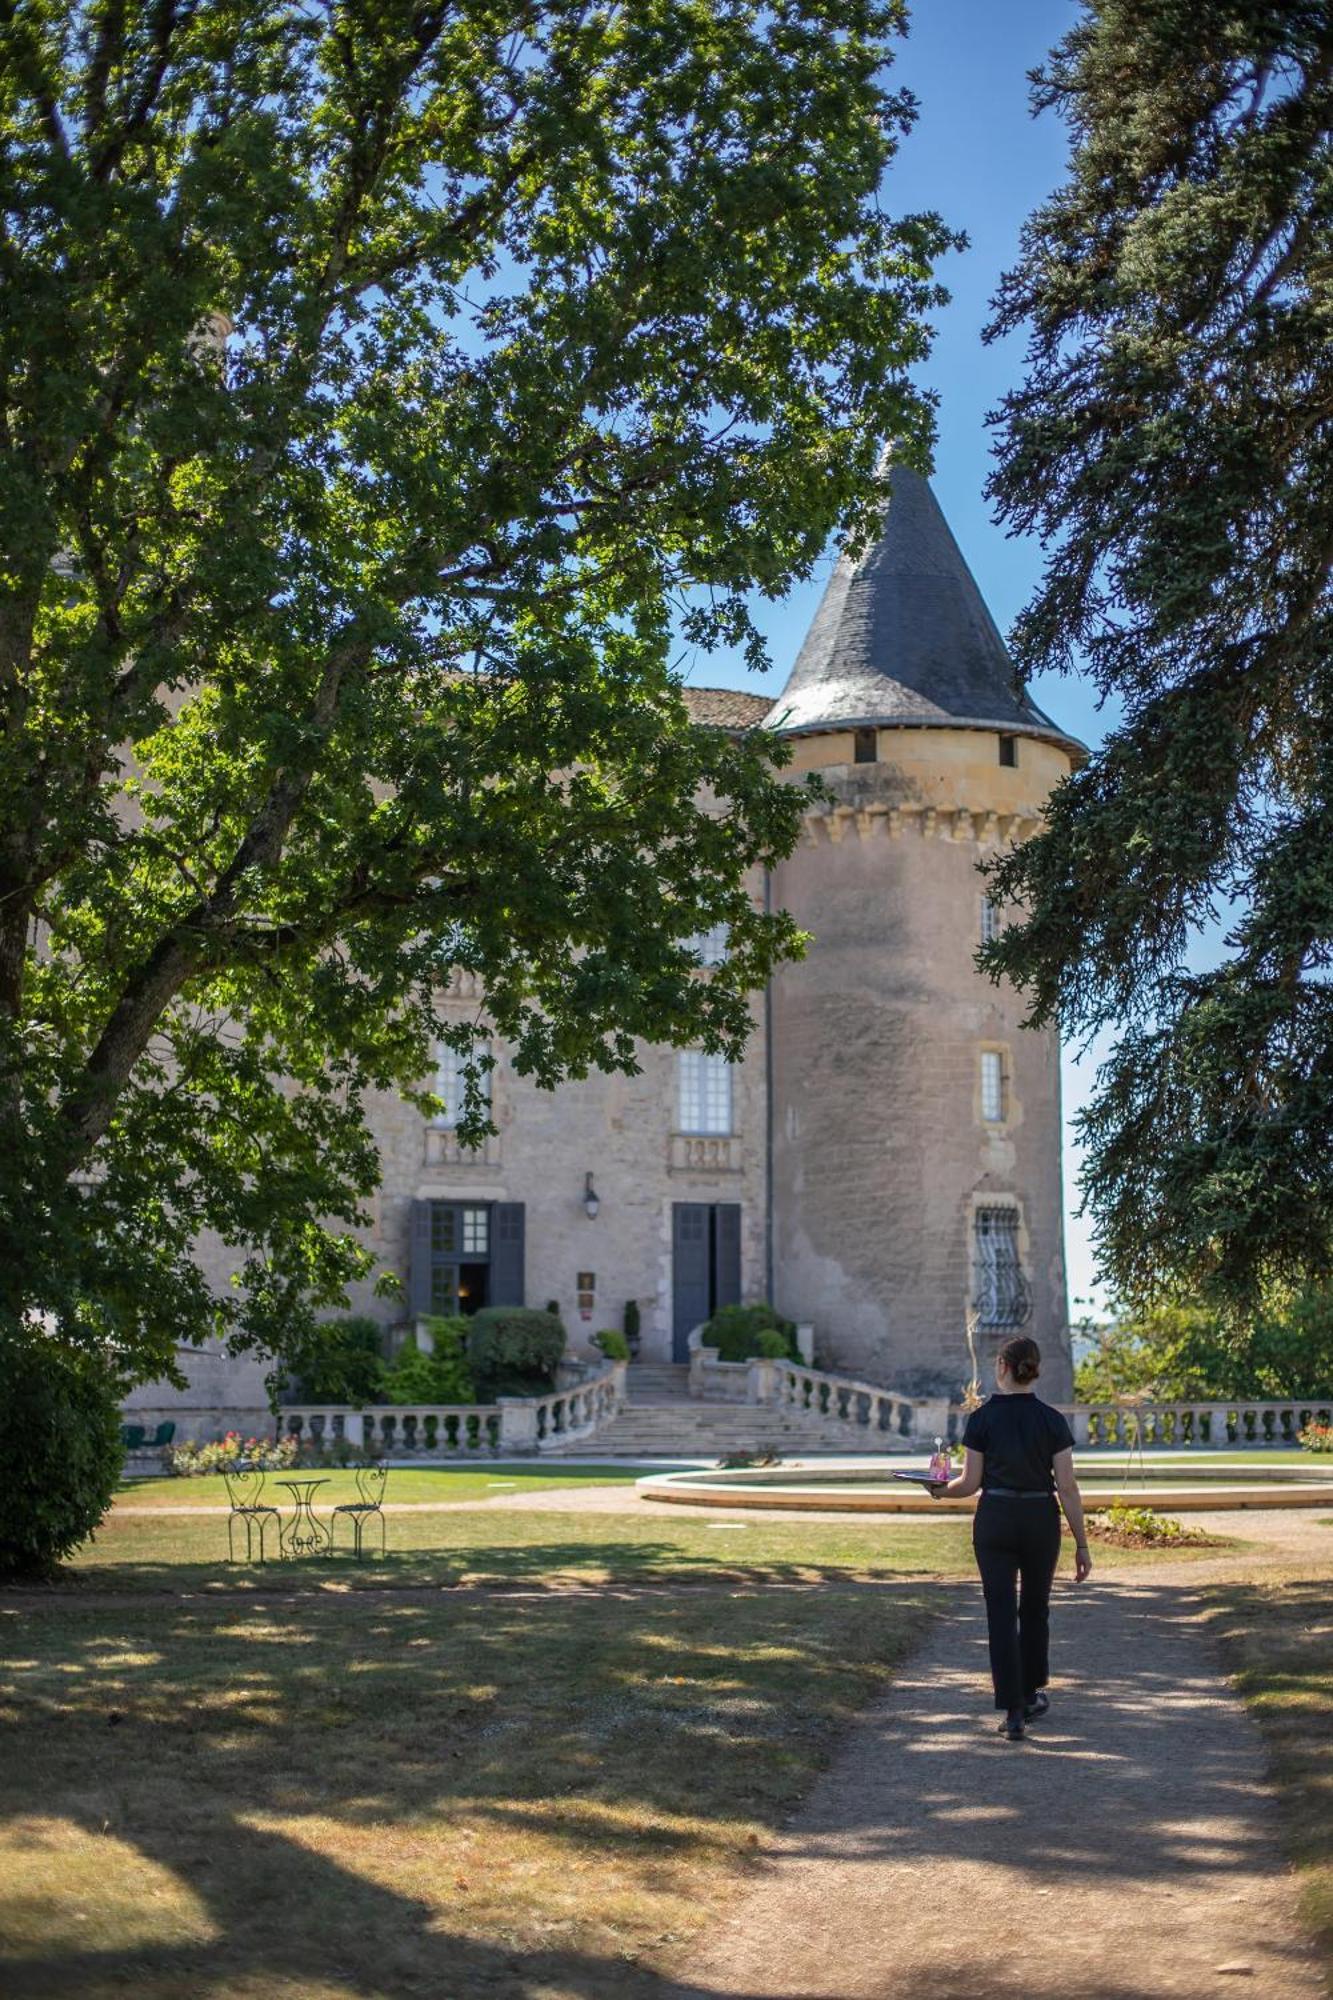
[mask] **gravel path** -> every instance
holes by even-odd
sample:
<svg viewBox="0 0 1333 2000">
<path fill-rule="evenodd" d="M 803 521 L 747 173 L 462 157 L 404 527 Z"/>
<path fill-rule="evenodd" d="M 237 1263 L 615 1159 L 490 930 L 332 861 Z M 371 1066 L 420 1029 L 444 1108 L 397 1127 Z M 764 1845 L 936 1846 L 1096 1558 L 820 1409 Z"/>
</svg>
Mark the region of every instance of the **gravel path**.
<svg viewBox="0 0 1333 2000">
<path fill-rule="evenodd" d="M 1051 1715 L 1016 1746 L 994 1734 L 980 1599 L 968 1589 L 885 1699 L 864 1718 L 798 1818 L 772 1846 L 760 1878 L 672 1991 L 678 1994 L 796 2000 L 1211 2000 L 1234 1989 L 1258 2000 L 1323 2000 L 1325 1989 L 1297 1918 L 1294 1882 L 1279 1853 L 1275 1812 L 1256 1731 L 1220 1673 L 1188 1578 L 1154 1570 L 1128 1582 L 1058 1587 Z"/>
</svg>

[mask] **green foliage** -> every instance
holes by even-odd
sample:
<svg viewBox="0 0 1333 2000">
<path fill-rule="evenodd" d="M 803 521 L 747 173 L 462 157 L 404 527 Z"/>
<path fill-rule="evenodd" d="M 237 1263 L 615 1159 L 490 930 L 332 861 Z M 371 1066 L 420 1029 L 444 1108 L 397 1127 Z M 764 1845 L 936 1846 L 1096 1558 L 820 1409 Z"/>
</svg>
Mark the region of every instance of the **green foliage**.
<svg viewBox="0 0 1333 2000">
<path fill-rule="evenodd" d="M 749 1305 L 731 1305 L 719 1309 L 703 1327 L 703 1344 L 717 1350 L 721 1360 L 730 1362 L 762 1357 L 799 1360 L 794 1323 L 782 1318 L 770 1304 L 760 1303 Z"/>
<path fill-rule="evenodd" d="M 1202 0 L 1185 7 L 1091 0 L 1036 82 L 1035 101 L 1065 118 L 1073 143 L 1067 184 L 1028 221 L 1020 265 L 1003 283 L 993 333 L 1030 333 L 1026 381 L 1001 405 L 993 495 L 1010 530 L 1042 535 L 1049 557 L 1041 588 L 1014 631 L 1021 670 L 1084 670 L 1120 717 L 1101 750 L 1053 796 L 1043 832 L 995 865 L 991 892 L 1025 911 L 983 954 L 987 969 L 1024 987 L 1035 1017 L 1081 1037 L 1114 1026 L 1115 1040 L 1082 1123 L 1088 1194 L 1106 1268 L 1129 1299 L 1211 1290 L 1243 1317 L 1274 1283 L 1327 1278 L 1333 1261 L 1333 765 L 1326 719 L 1333 708 L 1333 581 L 1325 429 L 1333 382 L 1327 282 L 1333 250 L 1333 96 L 1327 7 Z M 1198 928 L 1227 924 L 1197 950 Z"/>
<path fill-rule="evenodd" d="M 1108 1539 L 1137 1546 L 1150 1545 L 1180 1545 L 1205 1539 L 1199 1531 L 1185 1528 L 1177 1519 L 1163 1515 L 1146 1506 L 1114 1505 L 1090 1524 L 1095 1533 L 1103 1534 Z"/>
<path fill-rule="evenodd" d="M 294 1348 L 289 1364 L 295 1379 L 295 1400 L 357 1406 L 376 1403 L 381 1397 L 385 1374 L 382 1331 L 375 1319 L 362 1315 L 324 1322 Z"/>
<path fill-rule="evenodd" d="M 415 1335 L 410 1333 L 383 1382 L 386 1401 L 398 1405 L 429 1404 L 475 1404 L 479 1399 L 472 1371 L 465 1356 L 468 1322 L 460 1317 L 436 1317 L 424 1321 L 435 1345 L 429 1354 L 420 1348 Z"/>
<path fill-rule="evenodd" d="M 441 1014 L 442 977 L 459 964 L 479 977 L 516 1071 L 545 1087 L 598 1070 L 635 1072 L 641 1040 L 740 1054 L 751 1028 L 750 994 L 802 946 L 790 917 L 754 908 L 749 883 L 794 848 L 805 801 L 773 736 L 693 724 L 673 661 L 725 644 L 765 658 L 747 603 L 810 575 L 831 534 L 863 542 L 883 505 L 882 442 L 925 463 L 933 411 L 911 377 L 928 350 L 934 261 L 953 240 L 934 216 L 891 217 L 881 184 L 915 106 L 885 85 L 902 0 L 785 0 L 781 9 L 654 0 L 590 12 L 574 0 L 300 7 L 283 0 L 210 0 L 207 6 L 27 6 L 4 16 L 0 397 L 10 415 L 0 529 L 6 559 L 0 664 L 0 1123 L 0 1320 L 44 1312 L 69 1340 L 124 1355 L 143 1378 L 175 1371 L 175 1344 L 209 1335 L 288 1356 L 374 1267 L 360 1230 L 380 1166 L 364 1117 L 369 1093 L 395 1090 L 428 1111 L 435 1039 L 472 1049 L 474 1032 Z M 204 1228 L 238 1249 L 238 1284 L 215 1295 L 192 1256 Z M 689 938 L 725 921 L 729 958 L 701 979 Z M 473 1086 L 459 1134 L 474 1143 L 490 1120 Z"/>
<path fill-rule="evenodd" d="M 1106 1401 L 1120 1395 L 1144 1393 L 1168 1399 L 1223 1397 L 1273 1399 L 1333 1396 L 1333 1288 L 1313 1289 L 1239 1324 L 1233 1315 L 1196 1306 L 1162 1305 L 1124 1316 L 1102 1334 L 1095 1349 L 1076 1369 L 1075 1392 L 1080 1401 Z"/>
<path fill-rule="evenodd" d="M 594 1343 L 608 1360 L 627 1362 L 630 1358 L 630 1347 L 625 1335 L 617 1329 L 609 1329 L 594 1335 Z"/>
<path fill-rule="evenodd" d="M 72 1351 L 41 1333 L 0 1330 L 0 1577 L 43 1577 L 93 1533 L 114 1497 L 124 1461 L 118 1406 L 122 1389 L 118 1377 L 98 1356 Z"/>
<path fill-rule="evenodd" d="M 566 1332 L 559 1317 L 546 1311 L 517 1307 L 485 1307 L 467 1320 L 467 1357 L 485 1401 L 491 1401 L 496 1395 L 541 1393 L 553 1386 L 556 1367 L 566 1350 Z"/>
</svg>

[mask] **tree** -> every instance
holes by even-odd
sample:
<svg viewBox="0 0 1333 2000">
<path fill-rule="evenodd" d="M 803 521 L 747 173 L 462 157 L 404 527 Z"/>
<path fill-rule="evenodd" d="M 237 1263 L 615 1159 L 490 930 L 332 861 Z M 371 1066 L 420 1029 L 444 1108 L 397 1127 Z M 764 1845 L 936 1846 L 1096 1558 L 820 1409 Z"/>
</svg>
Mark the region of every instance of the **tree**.
<svg viewBox="0 0 1333 2000">
<path fill-rule="evenodd" d="M 1327 1398 L 1333 1391 L 1333 1288 L 1312 1288 L 1240 1326 L 1233 1317 L 1192 1305 L 1166 1303 L 1114 1320 L 1076 1370 L 1075 1391 L 1081 1401 L 1104 1401 L 1125 1394 L 1146 1393 L 1160 1398 L 1207 1400 L 1218 1396 L 1250 1399 Z"/>
<path fill-rule="evenodd" d="M 1034 81 L 1034 103 L 1064 116 L 1073 137 L 1068 181 L 1027 223 L 1019 265 L 1003 282 L 989 336 L 1029 329 L 1026 380 L 1000 406 L 992 494 L 1012 531 L 1040 533 L 1049 548 L 1045 577 L 1014 633 L 1021 672 L 1083 665 L 1122 714 L 1100 750 L 1054 794 L 1044 830 L 994 870 L 993 892 L 1016 903 L 1021 917 L 984 955 L 988 969 L 1026 989 L 1034 1023 L 1056 1020 L 1071 1036 L 1121 1028 L 1083 1121 L 1088 1193 L 1107 1270 L 1131 1301 L 1205 1288 L 1243 1315 L 1272 1287 L 1329 1273 L 1333 1203 L 1333 591 L 1333 349 L 1328 340 L 1333 241 L 1333 8 L 1294 0 L 1202 0 L 1188 8 L 1095 0 Z M 1214 920 L 1222 927 L 1215 955 L 1197 942 Z"/>
<path fill-rule="evenodd" d="M 629 9 L 574 0 L 154 0 L 23 0 L 0 19 L 0 541 L 5 557 L 0 635 L 0 1322 L 33 1321 L 144 1376 L 171 1369 L 174 1343 L 207 1335 L 292 1352 L 370 1259 L 352 1232 L 379 1170 L 362 1111 L 368 1090 L 397 1089 L 425 1107 L 441 975 L 460 964 L 482 975 L 491 1022 L 539 1083 L 634 1065 L 636 1037 L 737 1052 L 749 1027 L 748 993 L 800 945 L 789 918 L 752 909 L 746 874 L 791 850 L 802 804 L 773 741 L 691 725 L 679 662 L 725 637 L 762 657 L 744 602 L 807 573 L 830 533 L 864 537 L 884 499 L 876 453 L 890 435 L 925 453 L 932 411 L 905 373 L 926 351 L 932 260 L 951 240 L 935 217 L 887 219 L 876 190 L 914 106 L 882 85 L 901 0 L 639 0 Z M 190 1252 L 205 1227 L 239 1248 L 238 1288 L 212 1299 Z M 732 927 L 728 964 L 701 978 L 688 937 L 722 920 Z M 486 1128 L 474 1064 L 464 1136 Z"/>
</svg>

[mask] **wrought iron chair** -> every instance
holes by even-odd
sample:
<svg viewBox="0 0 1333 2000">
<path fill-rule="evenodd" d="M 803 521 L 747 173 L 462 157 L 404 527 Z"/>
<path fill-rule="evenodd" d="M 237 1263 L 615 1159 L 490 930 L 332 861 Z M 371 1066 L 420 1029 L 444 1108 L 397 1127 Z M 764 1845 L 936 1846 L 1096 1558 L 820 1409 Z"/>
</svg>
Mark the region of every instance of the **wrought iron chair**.
<svg viewBox="0 0 1333 2000">
<path fill-rule="evenodd" d="M 363 1537 L 367 1521 L 373 1517 L 379 1517 L 381 1528 L 381 1555 L 385 1553 L 387 1544 L 385 1519 L 382 1509 L 382 1501 L 389 1468 L 384 1462 L 355 1468 L 355 1477 L 358 1499 L 354 1502 L 340 1504 L 333 1509 L 330 1526 L 331 1547 L 335 1546 L 337 1518 L 342 1515 L 349 1517 L 353 1531 L 353 1551 L 355 1559 L 360 1560 L 363 1552 Z"/>
<path fill-rule="evenodd" d="M 235 1561 L 234 1542 L 235 1526 L 238 1519 L 244 1521 L 246 1542 L 246 1561 L 253 1560 L 253 1541 L 257 1533 L 260 1564 L 265 1560 L 264 1538 L 267 1522 L 271 1519 L 281 1533 L 281 1517 L 278 1509 L 262 1501 L 266 1473 L 256 1466 L 239 1465 L 221 1471 L 229 1497 L 228 1536 L 229 1560 Z"/>
</svg>

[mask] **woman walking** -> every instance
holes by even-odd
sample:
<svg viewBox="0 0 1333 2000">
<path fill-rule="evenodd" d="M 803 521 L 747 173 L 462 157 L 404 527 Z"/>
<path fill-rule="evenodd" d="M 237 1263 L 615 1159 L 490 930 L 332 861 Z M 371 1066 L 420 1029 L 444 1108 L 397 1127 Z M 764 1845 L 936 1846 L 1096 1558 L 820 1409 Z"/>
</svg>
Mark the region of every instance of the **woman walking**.
<svg viewBox="0 0 1333 2000">
<path fill-rule="evenodd" d="M 1040 1369 L 1040 1349 L 1030 1337 L 1007 1340 L 995 1358 L 997 1392 L 969 1416 L 964 1430 L 965 1468 L 960 1476 L 932 1487 L 933 1493 L 956 1497 L 982 1493 L 974 1518 L 973 1543 L 985 1597 L 995 1706 L 1005 1714 L 999 1730 L 1012 1742 L 1023 1739 L 1026 1723 L 1049 1710 L 1049 1599 L 1061 1541 L 1060 1506 L 1075 1537 L 1077 1582 L 1086 1581 L 1092 1570 L 1080 1493 L 1073 1468 L 1073 1437 L 1065 1417 L 1033 1393 Z"/>
</svg>

